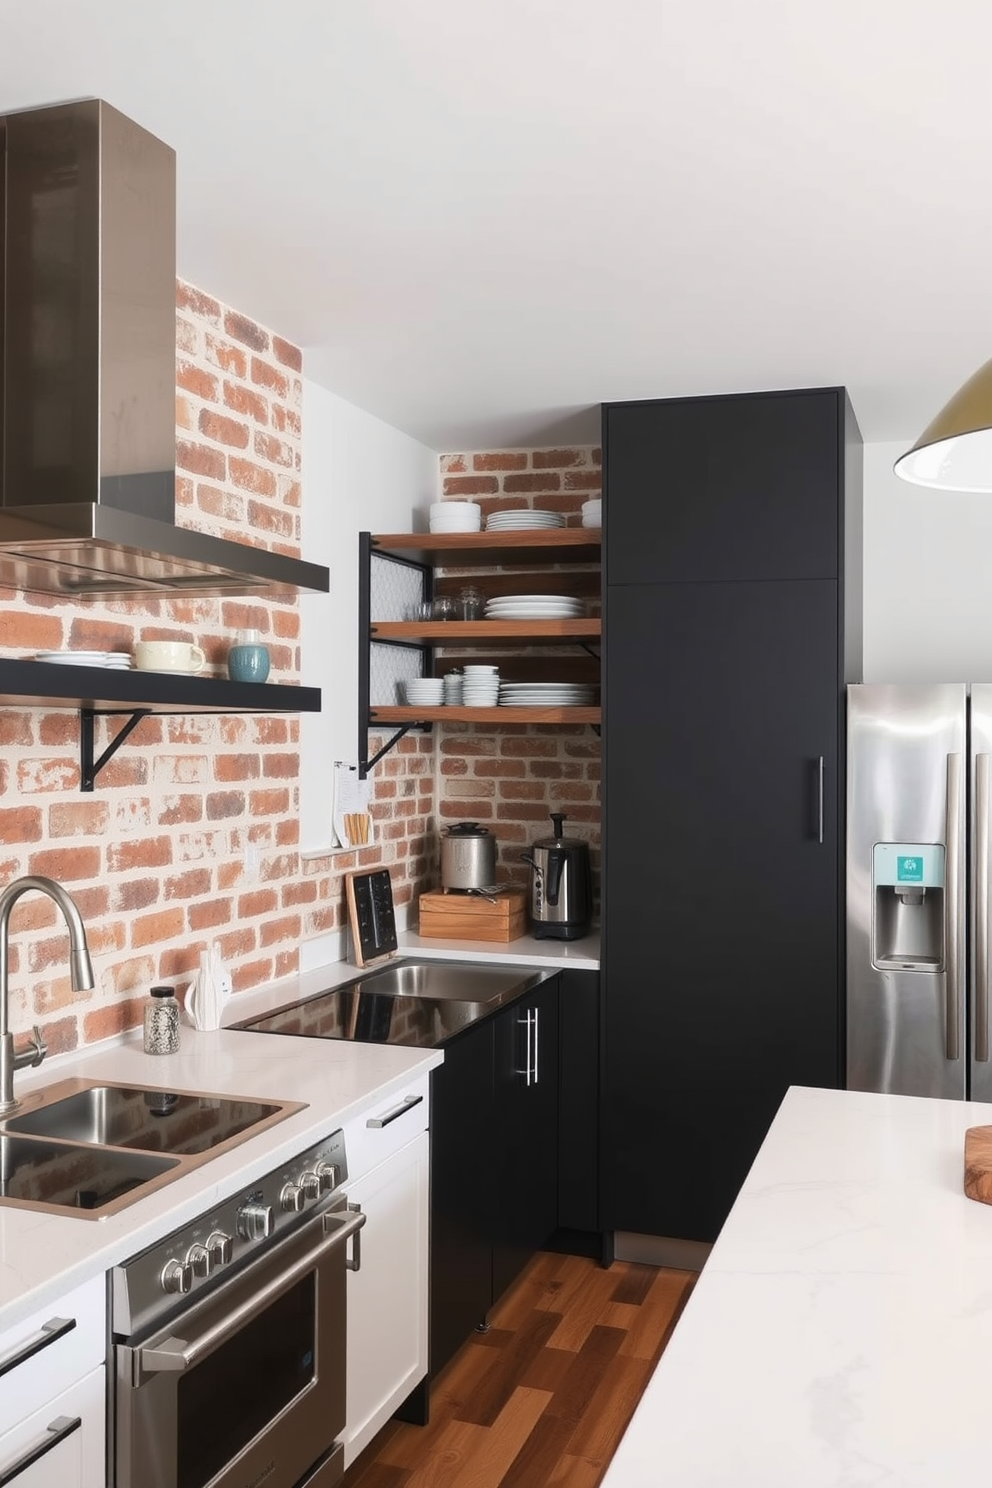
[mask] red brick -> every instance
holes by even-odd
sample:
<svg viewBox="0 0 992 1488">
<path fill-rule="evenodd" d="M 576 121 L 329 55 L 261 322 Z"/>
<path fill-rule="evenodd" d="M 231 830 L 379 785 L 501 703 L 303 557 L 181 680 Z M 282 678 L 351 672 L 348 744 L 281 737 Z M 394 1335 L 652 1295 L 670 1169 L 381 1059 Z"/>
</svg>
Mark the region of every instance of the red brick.
<svg viewBox="0 0 992 1488">
<path fill-rule="evenodd" d="M 207 360 L 219 367 L 220 371 L 226 372 L 237 378 L 243 378 L 247 375 L 248 361 L 247 354 L 240 348 L 208 334 L 205 339 L 205 352 Z"/>
<path fill-rule="evenodd" d="M 223 820 L 243 815 L 245 811 L 246 801 L 244 793 L 240 791 L 210 792 L 206 799 L 206 815 L 208 820 Z"/>
<path fill-rule="evenodd" d="M 509 475 L 504 479 L 503 487 L 504 493 L 542 493 L 559 491 L 561 483 L 560 476 L 555 472 L 548 471 L 541 473 L 532 473 L 517 475 Z"/>
<path fill-rule="evenodd" d="M 42 1025 L 42 1034 L 48 1049 L 49 1056 L 70 1052 L 78 1048 L 78 1034 L 76 1018 L 61 1018 L 54 1022 L 45 1021 Z M 84 1027 L 88 1029 L 89 1018 L 84 1021 Z M 103 1036 L 97 1033 L 92 1036 L 96 1038 Z"/>
<path fill-rule="evenodd" d="M 195 931 L 213 927 L 230 922 L 232 908 L 231 899 L 223 898 L 189 905 L 188 914 L 190 928 Z"/>
<path fill-rule="evenodd" d="M 509 803 L 500 800 L 496 807 L 496 816 L 500 819 L 547 822 L 548 816 L 544 803 L 513 802 Z"/>
<path fill-rule="evenodd" d="M 257 753 L 236 755 L 224 754 L 216 756 L 214 762 L 214 775 L 216 780 L 225 782 L 242 781 L 257 778 L 260 771 L 259 757 Z"/>
<path fill-rule="evenodd" d="M 315 881 L 301 881 L 284 885 L 280 892 L 281 903 L 283 907 L 288 907 L 316 902 L 317 888 Z"/>
<path fill-rule="evenodd" d="M 28 872 L 33 875 L 42 875 L 61 881 L 76 881 L 95 878 L 100 873 L 101 856 L 99 847 L 72 847 L 43 850 L 30 855 L 28 861 Z"/>
<path fill-rule="evenodd" d="M 223 385 L 223 403 L 234 412 L 247 416 L 259 425 L 269 425 L 269 404 L 267 399 L 255 391 L 239 383 L 225 381 Z"/>
<path fill-rule="evenodd" d="M 195 287 L 182 280 L 177 280 L 176 293 L 176 305 L 178 310 L 187 310 L 198 319 L 219 323 L 220 313 L 220 306 L 217 301 Z"/>
<path fill-rule="evenodd" d="M 448 497 L 460 496 L 464 497 L 484 495 L 494 495 L 500 490 L 498 478 L 491 476 L 448 476 L 443 480 L 443 496 Z"/>
<path fill-rule="evenodd" d="M 198 421 L 199 433 L 216 442 L 240 449 L 247 449 L 251 437 L 248 425 L 208 409 L 202 409 Z"/>
<path fill-rule="evenodd" d="M 278 431 L 288 433 L 300 438 L 302 434 L 302 420 L 298 411 L 274 402 L 271 406 L 271 415 L 273 427 Z"/>
<path fill-rule="evenodd" d="M 299 754 L 284 754 L 280 753 L 263 756 L 263 775 L 267 778 L 297 778 L 299 771 Z"/>
<path fill-rule="evenodd" d="M 505 756 L 529 759 L 556 757 L 557 751 L 557 743 L 554 739 L 527 734 L 501 738 L 499 743 L 500 753 Z"/>
<path fill-rule="evenodd" d="M 59 803 L 50 807 L 48 813 L 49 834 L 53 837 L 62 837 L 82 835 L 97 835 L 106 831 L 110 809 L 105 801 L 87 801 Z"/>
<path fill-rule="evenodd" d="M 501 758 L 495 760 L 481 759 L 476 761 L 474 765 L 474 774 L 479 777 L 486 778 L 498 778 L 523 777 L 526 773 L 526 764 L 521 760 L 506 758 Z"/>
<path fill-rule="evenodd" d="M 107 859 L 109 871 L 120 872 L 135 869 L 168 866 L 172 861 L 172 842 L 169 837 L 160 836 L 153 838 L 142 838 L 109 843 L 107 847 Z"/>
<path fill-rule="evenodd" d="M 259 934 L 259 940 L 262 947 L 272 946 L 280 942 L 293 940 L 299 941 L 302 931 L 302 923 L 299 915 L 289 915 L 277 920 L 267 920 L 262 923 Z"/>
<path fill-rule="evenodd" d="M 135 752 L 129 755 L 123 753 L 116 755 L 102 768 L 97 780 L 99 789 L 116 789 L 141 787 L 147 784 L 149 763 L 148 758 L 144 753 Z M 136 747 L 140 748 L 139 731 L 145 727 L 144 719 L 131 736 L 129 742 L 135 741 Z"/>
<path fill-rule="evenodd" d="M 229 473 L 231 481 L 240 488 L 263 496 L 274 497 L 276 493 L 276 481 L 272 472 L 260 467 L 252 461 L 241 457 L 231 456 L 229 462 Z"/>
<path fill-rule="evenodd" d="M 223 452 L 210 447 L 188 441 L 178 440 L 176 447 L 176 460 L 178 468 L 212 480 L 223 481 L 227 474 L 227 459 Z"/>
<path fill-rule="evenodd" d="M 20 806 L 0 810 L 0 841 L 7 847 L 21 843 L 26 843 L 41 840 L 43 833 L 43 821 L 41 809 L 36 807 Z"/>
<path fill-rule="evenodd" d="M 137 880 L 129 880 L 115 885 L 112 901 L 116 912 L 129 912 L 148 907 L 158 901 L 160 890 L 159 880 L 155 877 Z"/>
<path fill-rule="evenodd" d="M 177 363 L 177 385 L 184 390 L 204 400 L 212 402 L 216 401 L 218 392 L 218 379 L 212 374 L 193 363 L 181 361 Z"/>
<path fill-rule="evenodd" d="M 251 528 L 257 532 L 275 533 L 285 538 L 293 538 L 297 533 L 297 519 L 293 513 L 271 508 L 257 501 L 248 501 L 248 518 Z"/>
<path fill-rule="evenodd" d="M 602 474 L 599 469 L 585 471 L 570 471 L 565 474 L 564 485 L 565 492 L 574 491 L 586 493 L 600 493 L 602 486 Z"/>
<path fill-rule="evenodd" d="M 256 945 L 256 936 L 254 928 L 239 925 L 235 930 L 219 934 L 215 939 L 222 957 L 229 962 L 253 952 Z"/>
<path fill-rule="evenodd" d="M 208 893 L 212 887 L 210 870 L 204 868 L 188 870 L 180 874 L 166 878 L 164 882 L 164 896 L 167 900 L 180 899 L 185 900 Z"/>
<path fill-rule="evenodd" d="M 256 430 L 253 447 L 256 456 L 269 463 L 295 469 L 299 458 L 299 453 L 293 445 L 273 435 Z"/>
<path fill-rule="evenodd" d="M 63 636 L 63 621 L 56 615 L 12 610 L 3 615 L 3 645 L 6 650 L 29 649 L 34 650 L 61 649 Z"/>
<path fill-rule="evenodd" d="M 272 350 L 278 361 L 297 373 L 302 372 L 303 366 L 303 357 L 301 349 L 277 335 L 272 335 Z"/>
<path fill-rule="evenodd" d="M 224 330 L 229 336 L 257 351 L 268 351 L 270 344 L 270 338 L 268 332 L 247 317 L 229 309 L 224 316 Z"/>
<path fill-rule="evenodd" d="M 441 455 L 440 466 L 442 473 L 459 473 L 467 471 L 466 456 L 459 454 Z"/>
<path fill-rule="evenodd" d="M 587 447 L 569 447 L 571 448 L 541 449 L 531 451 L 532 465 L 535 470 L 542 469 L 561 468 L 586 465 L 589 452 Z"/>
<path fill-rule="evenodd" d="M 168 826 L 199 822 L 203 816 L 203 799 L 201 795 L 186 794 L 164 796 L 157 818 L 157 825 Z"/>
<path fill-rule="evenodd" d="M 524 780 L 514 780 L 500 783 L 499 794 L 502 801 L 544 801 L 546 797 L 545 786 L 539 782 Z"/>
<path fill-rule="evenodd" d="M 39 724 L 39 740 L 42 745 L 57 748 L 78 743 L 79 722 L 77 714 L 65 710 L 43 715 Z"/>
<path fill-rule="evenodd" d="M 136 948 L 147 945 L 152 946 L 164 941 L 175 939 L 183 935 L 185 928 L 184 910 L 179 906 L 139 918 L 133 922 L 130 933 L 131 945 Z"/>
<path fill-rule="evenodd" d="M 271 958 L 234 968 L 233 975 L 235 990 L 245 990 L 274 979 L 274 967 Z"/>
<path fill-rule="evenodd" d="M 519 471 L 527 469 L 528 459 L 527 451 L 501 451 L 488 453 L 476 453 L 473 457 L 473 471 Z"/>
<path fill-rule="evenodd" d="M 275 890 L 268 888 L 264 888 L 245 893 L 239 897 L 237 907 L 239 918 L 256 917 L 273 913 L 278 908 L 278 902 Z"/>
<path fill-rule="evenodd" d="M 493 804 L 491 800 L 442 800 L 439 804 L 439 813 L 442 817 L 458 820 L 490 820 L 493 814 Z"/>
<path fill-rule="evenodd" d="M 298 818 L 294 817 L 278 823 L 276 829 L 276 841 L 278 845 L 283 846 L 298 845 L 300 838 L 300 824 Z"/>
<path fill-rule="evenodd" d="M 262 816 L 278 816 L 283 815 L 289 810 L 289 792 L 285 789 L 272 788 L 267 790 L 254 790 L 249 793 L 249 814 L 254 818 Z"/>
<path fill-rule="evenodd" d="M 270 389 L 277 397 L 283 400 L 287 400 L 290 394 L 290 383 L 287 377 L 275 367 L 257 357 L 252 357 L 251 362 L 250 375 L 252 384 Z"/>
<path fill-rule="evenodd" d="M 292 640 L 298 639 L 300 635 L 300 613 L 296 610 L 277 610 L 273 612 L 272 618 L 273 624 L 273 633 L 281 638 Z M 274 724 L 281 724 L 284 731 L 283 738 L 285 734 L 285 720 L 272 718 L 270 719 L 260 719 L 259 723 Z M 282 739 L 268 742 L 282 742 Z"/>
</svg>

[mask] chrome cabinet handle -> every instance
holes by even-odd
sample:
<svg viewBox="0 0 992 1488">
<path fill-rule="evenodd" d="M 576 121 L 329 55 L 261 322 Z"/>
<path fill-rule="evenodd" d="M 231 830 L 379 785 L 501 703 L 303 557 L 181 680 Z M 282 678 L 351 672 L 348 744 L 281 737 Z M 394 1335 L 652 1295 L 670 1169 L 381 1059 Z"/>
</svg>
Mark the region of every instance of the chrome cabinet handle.
<svg viewBox="0 0 992 1488">
<path fill-rule="evenodd" d="M 975 995 L 975 1061 L 987 1062 L 989 1058 L 989 880 L 988 861 L 989 843 L 990 767 L 992 759 L 987 752 L 975 755 L 975 876 L 976 890 L 975 935 L 976 986 Z"/>
<path fill-rule="evenodd" d="M 361 1224 L 351 1230 L 352 1244 L 352 1255 L 350 1259 L 346 1259 L 345 1263 L 346 1269 L 356 1272 L 361 1270 Z M 347 1209 L 352 1215 L 362 1214 L 362 1225 L 366 1219 L 358 1204 L 348 1203 Z M 348 1223 L 343 1220 L 338 1223 Z"/>
<path fill-rule="evenodd" d="M 945 1029 L 946 1059 L 953 1060 L 960 1058 L 959 961 L 959 903 L 958 860 L 960 837 L 960 778 L 961 756 L 955 753 L 947 755 L 945 809 L 945 913 L 944 922 L 945 944 Z"/>
<path fill-rule="evenodd" d="M 532 1038 L 533 1034 L 532 1013 L 528 1010 L 517 1021 L 517 1027 L 526 1029 L 525 1060 L 524 1068 L 517 1068 L 516 1074 L 524 1079 L 525 1085 L 529 1087 L 532 1082 L 533 1075 L 532 1054 Z"/>
<path fill-rule="evenodd" d="M 81 1417 L 60 1416 L 54 1419 L 45 1429 L 45 1435 L 7 1468 L 0 1467 L 0 1488 L 12 1483 L 42 1458 L 81 1427 Z"/>
<path fill-rule="evenodd" d="M 818 759 L 818 841 L 821 846 L 824 841 L 824 756 L 820 755 Z"/>
<path fill-rule="evenodd" d="M 539 1008 L 535 1007 L 533 1014 L 534 1024 L 534 1038 L 533 1049 L 534 1053 L 533 1064 L 533 1082 L 535 1086 L 539 1083 Z"/>
<path fill-rule="evenodd" d="M 76 1319 L 55 1317 L 42 1324 L 39 1332 L 0 1360 L 0 1376 L 15 1368 L 74 1329 L 76 1325 Z"/>
<path fill-rule="evenodd" d="M 276 1275 L 273 1279 L 253 1291 L 219 1321 L 191 1341 L 174 1336 L 168 1337 L 155 1346 L 120 1351 L 125 1356 L 129 1355 L 138 1368 L 134 1373 L 184 1372 L 234 1336 L 241 1327 L 308 1272 L 331 1250 L 345 1242 L 366 1223 L 366 1215 L 359 1210 L 346 1219 L 333 1214 L 323 1215 L 324 1238 Z"/>
<path fill-rule="evenodd" d="M 400 1105 L 394 1108 L 381 1117 L 371 1117 L 367 1119 L 366 1124 L 367 1128 L 381 1129 L 387 1126 L 423 1101 L 424 1097 L 420 1095 L 409 1095 L 404 1098 Z"/>
</svg>

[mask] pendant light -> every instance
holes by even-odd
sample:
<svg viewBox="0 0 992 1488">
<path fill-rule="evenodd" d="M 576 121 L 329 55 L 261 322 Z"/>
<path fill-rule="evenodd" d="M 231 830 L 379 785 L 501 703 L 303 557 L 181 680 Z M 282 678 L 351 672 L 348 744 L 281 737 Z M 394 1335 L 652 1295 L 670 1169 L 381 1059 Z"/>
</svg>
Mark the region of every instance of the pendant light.
<svg viewBox="0 0 992 1488">
<path fill-rule="evenodd" d="M 894 469 L 899 476 L 911 482 L 934 489 L 992 493 L 992 360 L 984 364 L 952 397 L 931 422 L 910 450 L 896 461 Z"/>
</svg>

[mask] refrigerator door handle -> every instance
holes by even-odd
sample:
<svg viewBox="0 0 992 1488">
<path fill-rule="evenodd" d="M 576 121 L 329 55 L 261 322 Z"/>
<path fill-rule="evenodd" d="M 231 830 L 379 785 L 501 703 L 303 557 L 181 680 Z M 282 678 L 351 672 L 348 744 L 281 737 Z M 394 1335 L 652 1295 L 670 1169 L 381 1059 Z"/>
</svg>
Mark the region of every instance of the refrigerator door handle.
<svg viewBox="0 0 992 1488">
<path fill-rule="evenodd" d="M 959 952 L 961 887 L 959 881 L 960 826 L 961 800 L 960 784 L 961 755 L 951 752 L 947 755 L 945 813 L 945 910 L 944 923 L 945 945 L 945 1036 L 947 1061 L 960 1059 L 960 959 Z"/>
<path fill-rule="evenodd" d="M 976 972 L 975 993 L 975 1060 L 983 1063 L 989 1061 L 989 865 L 988 861 L 989 837 L 990 769 L 992 758 L 988 753 L 978 753 L 975 757 L 975 959 Z"/>
<path fill-rule="evenodd" d="M 821 846 L 824 841 L 824 758 L 821 754 L 818 758 L 818 841 Z"/>
</svg>

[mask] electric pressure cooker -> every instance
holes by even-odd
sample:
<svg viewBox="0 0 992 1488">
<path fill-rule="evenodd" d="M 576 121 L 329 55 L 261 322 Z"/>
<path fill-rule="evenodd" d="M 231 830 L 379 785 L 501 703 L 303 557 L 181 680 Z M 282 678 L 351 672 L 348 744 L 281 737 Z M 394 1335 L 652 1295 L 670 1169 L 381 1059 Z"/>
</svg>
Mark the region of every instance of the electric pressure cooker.
<svg viewBox="0 0 992 1488">
<path fill-rule="evenodd" d="M 566 818 L 562 813 L 551 813 L 554 836 L 537 840 L 523 860 L 531 865 L 530 913 L 534 937 L 569 940 L 579 938 L 589 930 L 592 910 L 591 874 L 588 845 L 582 840 L 563 837 L 562 824 Z"/>
</svg>

